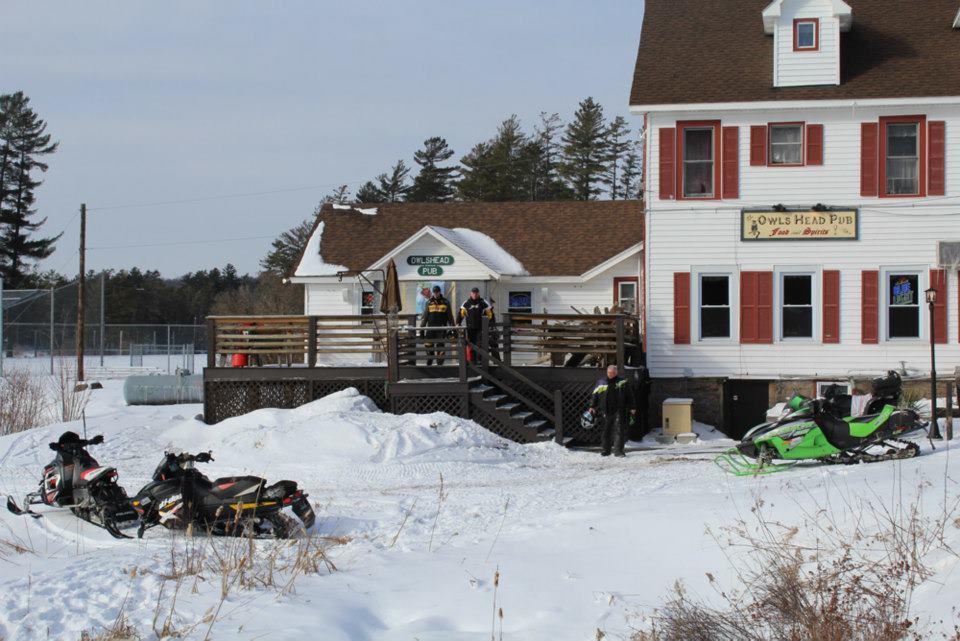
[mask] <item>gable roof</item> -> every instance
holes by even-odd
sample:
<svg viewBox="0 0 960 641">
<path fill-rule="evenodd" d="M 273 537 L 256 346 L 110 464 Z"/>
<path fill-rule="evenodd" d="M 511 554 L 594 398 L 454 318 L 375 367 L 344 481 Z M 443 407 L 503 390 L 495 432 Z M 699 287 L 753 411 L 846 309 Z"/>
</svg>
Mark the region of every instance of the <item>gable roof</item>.
<svg viewBox="0 0 960 641">
<path fill-rule="evenodd" d="M 511 258 L 519 263 L 522 271 L 532 276 L 578 276 L 643 241 L 643 201 L 568 201 L 546 202 L 388 203 L 378 204 L 376 216 L 324 205 L 317 216 L 314 233 L 322 223 L 322 238 L 319 248 L 323 263 L 341 265 L 352 272 L 365 269 L 375 264 L 412 236 L 428 230 L 472 255 L 498 273 L 512 273 Z M 298 270 L 300 276 L 314 276 Z M 302 254 L 300 264 L 306 264 Z"/>
<path fill-rule="evenodd" d="M 846 0 L 854 12 L 851 31 L 841 35 L 841 85 L 773 88 L 773 40 L 764 33 L 762 13 L 770 0 L 647 0 L 630 101 L 633 106 L 768 101 L 928 97 L 960 96 L 960 32 L 951 28 L 958 9 L 956 0 Z"/>
</svg>

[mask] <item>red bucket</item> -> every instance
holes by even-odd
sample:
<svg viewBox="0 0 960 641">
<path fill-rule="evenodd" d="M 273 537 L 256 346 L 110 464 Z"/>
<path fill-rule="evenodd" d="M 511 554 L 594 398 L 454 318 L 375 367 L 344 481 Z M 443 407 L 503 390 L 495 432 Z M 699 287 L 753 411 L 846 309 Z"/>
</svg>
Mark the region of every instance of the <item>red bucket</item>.
<svg viewBox="0 0 960 641">
<path fill-rule="evenodd" d="M 248 363 L 248 356 L 245 354 L 232 354 L 231 365 L 233 367 L 246 367 Z"/>
</svg>

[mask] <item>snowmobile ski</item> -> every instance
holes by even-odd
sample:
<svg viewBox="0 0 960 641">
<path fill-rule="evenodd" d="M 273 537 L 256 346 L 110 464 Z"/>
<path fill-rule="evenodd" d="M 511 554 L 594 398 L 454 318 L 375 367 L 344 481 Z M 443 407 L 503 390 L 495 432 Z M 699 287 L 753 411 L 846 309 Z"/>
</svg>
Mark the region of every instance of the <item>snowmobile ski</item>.
<svg viewBox="0 0 960 641">
<path fill-rule="evenodd" d="M 18 505 L 12 496 L 7 496 L 7 509 L 12 513 L 18 516 L 28 515 L 36 519 L 42 518 L 42 515 L 32 510 L 28 507 L 22 508 Z"/>
</svg>

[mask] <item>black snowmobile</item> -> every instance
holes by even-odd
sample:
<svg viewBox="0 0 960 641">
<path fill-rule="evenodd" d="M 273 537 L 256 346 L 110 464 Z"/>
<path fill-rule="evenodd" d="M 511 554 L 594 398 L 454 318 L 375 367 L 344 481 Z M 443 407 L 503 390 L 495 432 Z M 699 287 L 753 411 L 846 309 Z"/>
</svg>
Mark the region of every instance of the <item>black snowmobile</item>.
<svg viewBox="0 0 960 641">
<path fill-rule="evenodd" d="M 118 475 L 114 467 L 102 467 L 86 450 L 86 446 L 103 444 L 103 435 L 98 435 L 89 440 L 82 439 L 75 432 L 67 431 L 61 435 L 57 441 L 48 446 L 57 453 L 53 461 L 44 467 L 39 490 L 25 496 L 23 507 L 18 506 L 14 498 L 8 495 L 7 506 L 12 513 L 40 518 L 41 514 L 30 509 L 31 505 L 47 505 L 53 507 L 68 508 L 78 517 L 104 529 L 117 538 L 130 538 L 119 530 L 136 524 L 139 515 L 132 508 L 124 489 L 116 483 Z"/>
<path fill-rule="evenodd" d="M 267 487 L 265 479 L 254 476 L 236 476 L 220 478 L 212 481 L 195 468 L 195 463 L 206 463 L 214 460 L 209 452 L 194 454 L 167 452 L 153 474 L 153 480 L 141 489 L 130 503 L 140 516 L 139 537 L 146 529 L 159 525 L 172 529 L 185 529 L 192 524 L 197 533 L 207 532 L 216 535 L 288 538 L 299 530 L 299 525 L 282 511 L 289 506 L 302 523 L 304 529 L 309 529 L 315 521 L 315 514 L 307 499 L 307 494 L 300 490 L 294 481 L 282 480 Z"/>
</svg>

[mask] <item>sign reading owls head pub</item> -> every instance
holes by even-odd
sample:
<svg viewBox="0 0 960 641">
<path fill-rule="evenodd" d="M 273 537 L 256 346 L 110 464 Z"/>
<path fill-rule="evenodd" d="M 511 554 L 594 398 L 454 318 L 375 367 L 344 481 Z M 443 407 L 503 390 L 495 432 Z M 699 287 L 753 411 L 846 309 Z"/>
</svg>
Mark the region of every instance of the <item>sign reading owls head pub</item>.
<svg viewBox="0 0 960 641">
<path fill-rule="evenodd" d="M 858 240 L 859 224 L 859 209 L 818 210 L 742 210 L 741 237 L 742 241 L 791 240 Z"/>
</svg>

